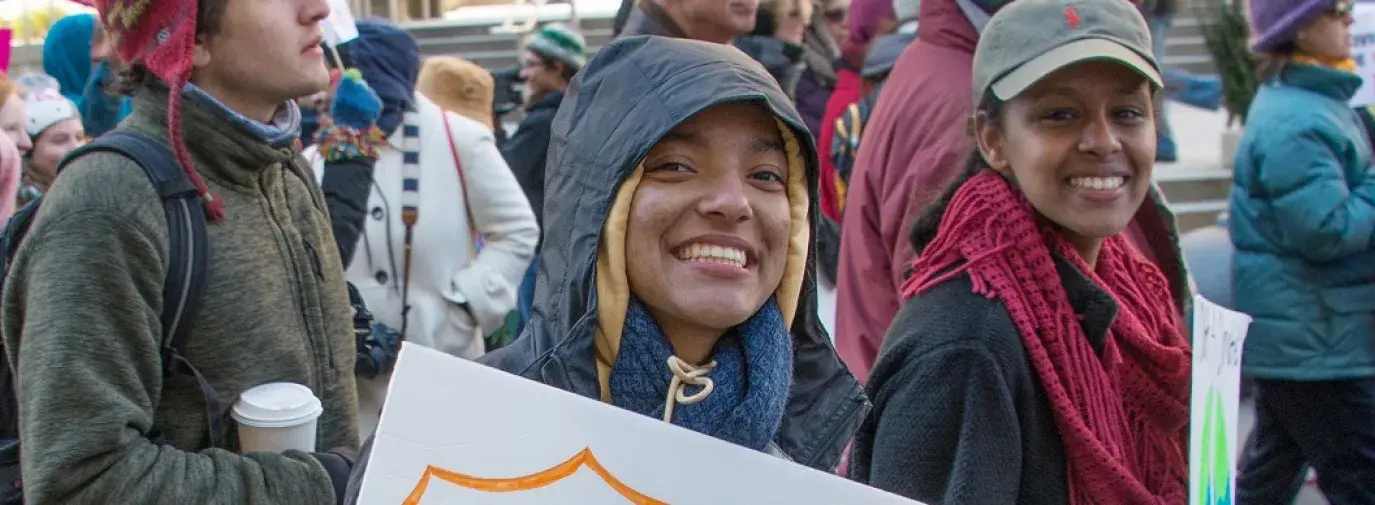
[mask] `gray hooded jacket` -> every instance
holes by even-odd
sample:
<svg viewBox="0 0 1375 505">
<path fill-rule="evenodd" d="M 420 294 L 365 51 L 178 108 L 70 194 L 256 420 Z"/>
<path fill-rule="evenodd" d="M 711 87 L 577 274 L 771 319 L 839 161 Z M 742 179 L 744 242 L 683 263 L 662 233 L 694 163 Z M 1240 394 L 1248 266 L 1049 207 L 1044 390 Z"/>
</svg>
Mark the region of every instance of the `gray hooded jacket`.
<svg viewBox="0 0 1375 505">
<path fill-rule="evenodd" d="M 532 318 L 521 338 L 510 346 L 481 358 L 480 362 L 591 398 L 600 396 L 593 346 L 597 324 L 595 272 L 602 227 L 621 185 L 633 172 L 637 164 L 666 133 L 692 116 L 716 104 L 744 100 L 761 102 L 794 131 L 804 151 L 812 203 L 809 221 L 815 237 L 818 170 L 815 145 L 791 103 L 765 69 L 738 50 L 729 46 L 654 37 L 631 37 L 603 48 L 574 80 L 555 119 L 547 169 L 544 250 L 540 265 Z M 815 270 L 808 267 L 793 328 L 795 372 L 788 407 L 776 441 L 784 454 L 798 463 L 828 471 L 833 469 L 869 406 L 857 382 L 841 362 L 817 316 Z"/>
<path fill-rule="evenodd" d="M 808 221 L 815 237 L 818 170 L 815 145 L 791 103 L 763 67 L 731 46 L 653 37 L 629 37 L 602 48 L 573 81 L 554 121 L 547 166 L 544 247 L 539 269 L 532 319 L 517 342 L 481 358 L 479 362 L 590 398 L 600 397 L 594 346 L 597 323 L 596 264 L 603 224 L 620 188 L 644 156 L 667 132 L 692 116 L 718 103 L 753 100 L 766 106 L 795 133 L 804 154 L 812 203 Z M 780 452 L 797 463 L 826 471 L 836 469 L 842 452 L 870 407 L 857 381 L 840 360 L 817 316 L 814 266 L 807 269 L 792 331 L 794 339 L 794 378 L 786 413 L 775 440 Z M 357 477 L 365 465 L 365 455 L 354 472 Z"/>
</svg>

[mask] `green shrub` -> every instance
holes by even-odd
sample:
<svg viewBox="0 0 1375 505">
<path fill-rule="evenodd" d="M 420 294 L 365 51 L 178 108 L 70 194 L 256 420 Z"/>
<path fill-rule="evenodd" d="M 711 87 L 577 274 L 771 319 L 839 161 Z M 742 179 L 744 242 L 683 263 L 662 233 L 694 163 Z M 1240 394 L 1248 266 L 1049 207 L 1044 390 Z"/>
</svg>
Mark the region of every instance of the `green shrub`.
<svg viewBox="0 0 1375 505">
<path fill-rule="evenodd" d="M 1223 86 L 1222 102 L 1228 113 L 1228 125 L 1239 124 L 1244 125 L 1250 104 L 1256 93 L 1260 83 L 1257 74 L 1257 61 L 1248 48 L 1250 33 L 1246 12 L 1245 0 L 1196 0 L 1193 4 L 1205 42 Z"/>
</svg>

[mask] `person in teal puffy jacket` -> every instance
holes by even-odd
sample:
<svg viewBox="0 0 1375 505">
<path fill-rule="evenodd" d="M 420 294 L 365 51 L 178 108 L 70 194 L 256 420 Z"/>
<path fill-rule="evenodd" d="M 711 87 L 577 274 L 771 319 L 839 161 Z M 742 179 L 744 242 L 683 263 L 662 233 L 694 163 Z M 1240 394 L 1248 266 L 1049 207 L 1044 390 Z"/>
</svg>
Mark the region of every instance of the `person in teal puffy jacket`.
<svg viewBox="0 0 1375 505">
<path fill-rule="evenodd" d="M 1229 231 L 1236 250 L 1233 262 L 1234 307 L 1254 317 L 1244 346 L 1243 370 L 1256 384 L 1256 427 L 1248 440 L 1238 484 L 1238 505 L 1291 504 L 1309 466 L 1316 470 L 1319 486 L 1332 504 L 1375 504 L 1375 187 L 1372 151 L 1357 113 L 1347 104 L 1362 83 L 1350 54 L 1351 4 L 1345 0 L 1249 0 L 1252 31 L 1251 52 L 1264 58 L 1264 82 L 1253 102 L 1235 161 L 1234 186 L 1231 193 Z"/>
</svg>

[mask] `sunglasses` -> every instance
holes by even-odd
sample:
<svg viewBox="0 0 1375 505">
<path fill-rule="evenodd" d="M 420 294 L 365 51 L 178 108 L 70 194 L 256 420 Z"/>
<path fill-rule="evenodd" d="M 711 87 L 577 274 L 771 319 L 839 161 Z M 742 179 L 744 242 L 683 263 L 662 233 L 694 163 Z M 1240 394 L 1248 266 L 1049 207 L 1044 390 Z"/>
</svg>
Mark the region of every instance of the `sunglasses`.
<svg viewBox="0 0 1375 505">
<path fill-rule="evenodd" d="M 823 14 L 826 20 L 838 23 L 844 21 L 848 10 L 842 8 L 832 9 L 824 11 Z"/>
</svg>

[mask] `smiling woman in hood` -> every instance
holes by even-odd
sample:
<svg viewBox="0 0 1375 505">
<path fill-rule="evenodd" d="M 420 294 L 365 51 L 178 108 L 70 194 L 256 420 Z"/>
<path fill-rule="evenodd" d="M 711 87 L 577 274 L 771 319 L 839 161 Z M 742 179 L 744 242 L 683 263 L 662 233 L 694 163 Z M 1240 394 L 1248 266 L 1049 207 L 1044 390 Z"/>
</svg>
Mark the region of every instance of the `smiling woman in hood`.
<svg viewBox="0 0 1375 505">
<path fill-rule="evenodd" d="M 545 226 L 532 318 L 519 340 L 477 361 L 524 377 L 821 470 L 832 471 L 869 407 L 858 383 L 840 361 L 817 315 L 811 239 L 816 222 L 817 160 L 815 146 L 794 107 L 765 69 L 731 45 L 642 36 L 623 39 L 601 49 L 574 79 L 553 122 L 546 177 Z M 354 471 L 348 502 L 357 495 L 371 443 Z"/>
<path fill-rule="evenodd" d="M 832 469 L 868 406 L 857 384 L 838 359 L 816 316 L 814 273 L 809 266 L 817 175 L 815 147 L 793 106 L 766 70 L 730 46 L 653 37 L 623 39 L 599 51 L 572 85 L 555 120 L 549 156 L 544 240 L 546 259 L 541 263 L 531 324 L 517 342 L 480 360 L 498 368 L 757 450 L 765 450 L 815 468 Z"/>
</svg>

